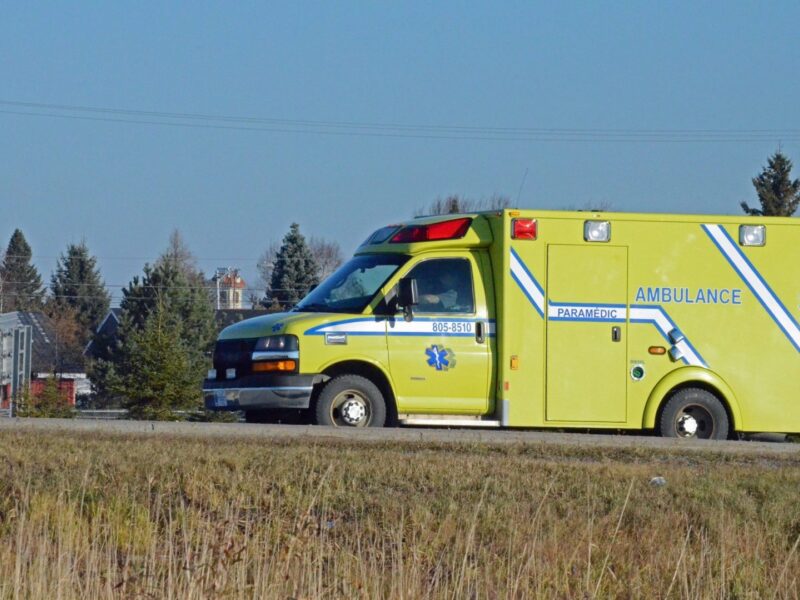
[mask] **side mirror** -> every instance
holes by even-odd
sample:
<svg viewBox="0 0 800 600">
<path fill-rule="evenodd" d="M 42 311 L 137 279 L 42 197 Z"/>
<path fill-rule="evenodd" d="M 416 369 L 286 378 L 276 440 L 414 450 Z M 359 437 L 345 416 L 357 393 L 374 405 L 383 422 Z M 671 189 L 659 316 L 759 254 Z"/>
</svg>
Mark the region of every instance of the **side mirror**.
<svg viewBox="0 0 800 600">
<path fill-rule="evenodd" d="M 407 321 L 413 321 L 413 307 L 418 304 L 418 292 L 416 278 L 405 277 L 399 280 L 398 286 L 397 303 L 403 310 L 404 319 Z"/>
</svg>

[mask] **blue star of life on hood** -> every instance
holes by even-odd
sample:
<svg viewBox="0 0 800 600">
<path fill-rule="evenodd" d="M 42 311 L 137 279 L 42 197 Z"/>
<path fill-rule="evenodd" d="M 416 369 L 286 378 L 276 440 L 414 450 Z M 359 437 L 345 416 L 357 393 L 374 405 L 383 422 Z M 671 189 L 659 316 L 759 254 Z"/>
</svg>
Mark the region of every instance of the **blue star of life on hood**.
<svg viewBox="0 0 800 600">
<path fill-rule="evenodd" d="M 440 371 L 448 367 L 450 363 L 447 358 L 448 354 L 447 350 L 443 348 L 439 349 L 438 345 L 434 345 L 430 348 L 426 348 L 425 352 L 428 357 L 427 363 L 428 365 L 436 368 L 436 370 Z"/>
</svg>

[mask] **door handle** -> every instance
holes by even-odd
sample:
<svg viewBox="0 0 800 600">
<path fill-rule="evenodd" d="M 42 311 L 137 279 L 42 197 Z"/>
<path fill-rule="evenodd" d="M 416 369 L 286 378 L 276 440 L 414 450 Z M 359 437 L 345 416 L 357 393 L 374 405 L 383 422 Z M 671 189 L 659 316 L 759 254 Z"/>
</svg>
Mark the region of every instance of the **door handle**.
<svg viewBox="0 0 800 600">
<path fill-rule="evenodd" d="M 611 330 L 611 336 L 612 342 L 620 342 L 621 340 L 621 328 L 618 326 L 613 326 Z"/>
<path fill-rule="evenodd" d="M 476 343 L 484 343 L 485 339 L 485 323 L 479 320 L 476 324 Z"/>
</svg>

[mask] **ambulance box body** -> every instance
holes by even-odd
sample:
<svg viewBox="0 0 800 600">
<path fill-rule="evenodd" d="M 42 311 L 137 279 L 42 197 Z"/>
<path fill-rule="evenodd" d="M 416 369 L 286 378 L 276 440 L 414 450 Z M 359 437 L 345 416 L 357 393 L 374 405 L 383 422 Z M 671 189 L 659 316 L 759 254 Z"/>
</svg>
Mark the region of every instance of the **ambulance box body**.
<svg viewBox="0 0 800 600">
<path fill-rule="evenodd" d="M 800 225 L 791 218 L 769 218 L 507 210 L 475 214 L 432 217 L 380 228 L 361 245 L 354 256 L 289 312 L 263 316 L 233 325 L 222 332 L 215 348 L 214 366 L 203 386 L 207 408 L 244 411 L 249 420 L 260 420 L 276 410 L 304 409 L 317 424 L 374 427 L 399 420 L 406 423 L 541 428 L 647 429 L 666 436 L 720 438 L 751 431 L 800 432 Z"/>
</svg>

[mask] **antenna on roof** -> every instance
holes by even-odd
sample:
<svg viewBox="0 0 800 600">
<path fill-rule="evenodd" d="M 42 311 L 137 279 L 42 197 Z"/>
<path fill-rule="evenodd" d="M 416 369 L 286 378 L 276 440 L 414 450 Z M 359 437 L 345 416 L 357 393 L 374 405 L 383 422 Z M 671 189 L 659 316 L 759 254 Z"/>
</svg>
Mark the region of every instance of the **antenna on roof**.
<svg viewBox="0 0 800 600">
<path fill-rule="evenodd" d="M 528 174 L 529 168 L 526 167 L 518 192 L 516 203 L 516 208 L 519 208 L 519 204 L 522 191 Z"/>
</svg>

